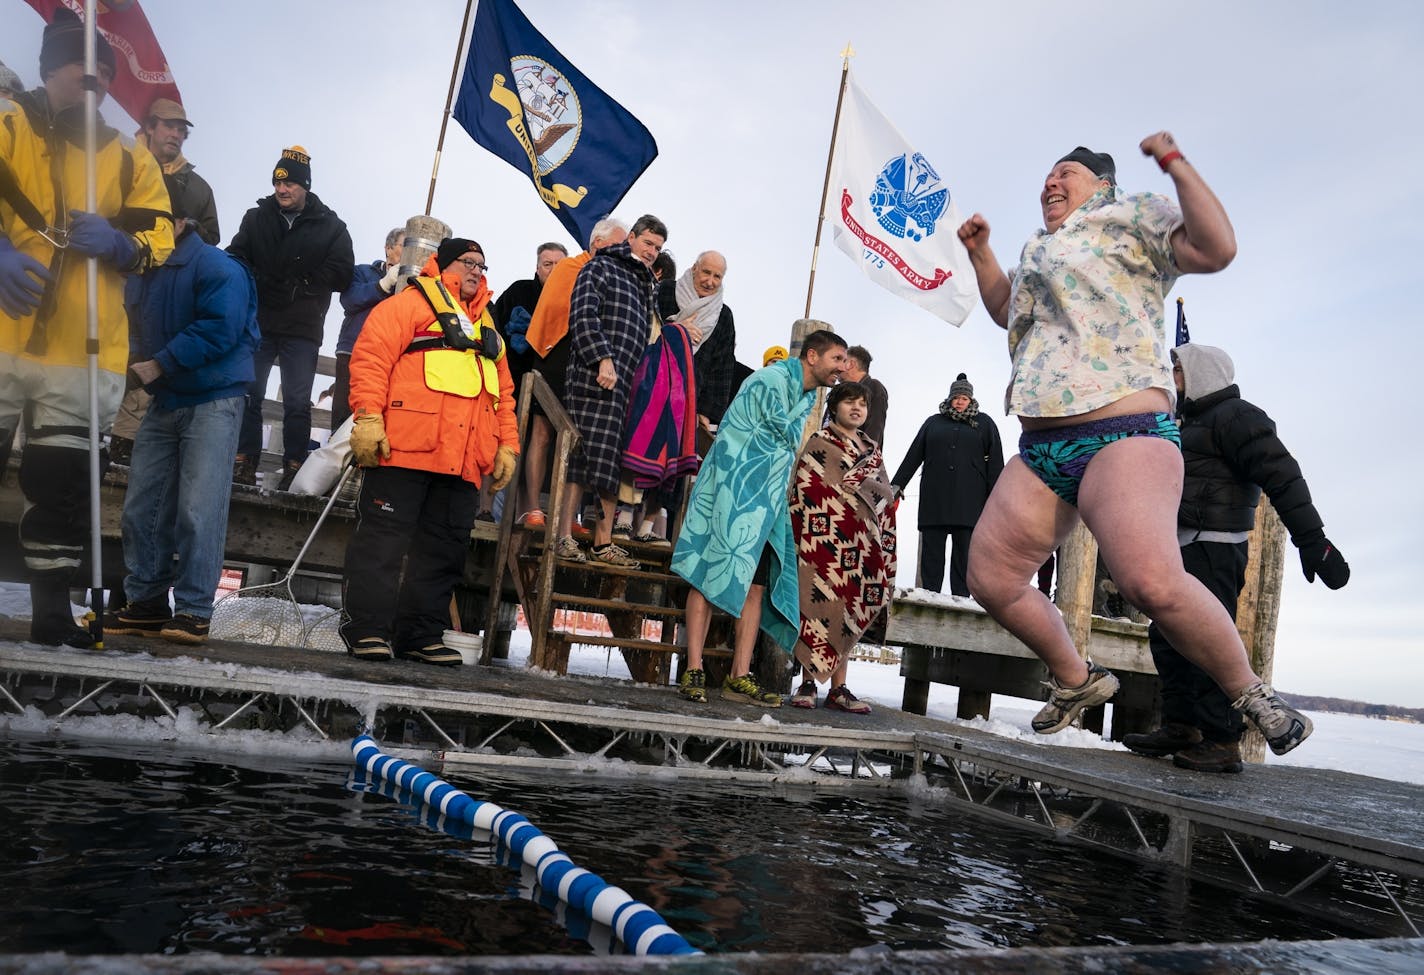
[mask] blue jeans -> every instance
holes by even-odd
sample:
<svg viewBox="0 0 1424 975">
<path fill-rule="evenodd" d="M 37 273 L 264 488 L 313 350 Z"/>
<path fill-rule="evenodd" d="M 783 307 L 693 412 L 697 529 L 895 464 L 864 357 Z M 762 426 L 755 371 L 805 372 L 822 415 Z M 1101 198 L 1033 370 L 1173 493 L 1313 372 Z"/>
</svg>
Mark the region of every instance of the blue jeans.
<svg viewBox="0 0 1424 975">
<path fill-rule="evenodd" d="M 262 408 L 272 367 L 275 361 L 280 368 L 280 385 L 283 408 L 283 460 L 300 462 L 305 460 L 309 450 L 311 430 L 311 394 L 318 362 L 319 343 L 311 339 L 287 335 L 263 335 L 254 356 L 255 380 L 248 389 L 246 411 L 243 417 L 237 452 L 253 458 L 260 457 L 262 449 Z"/>
<path fill-rule="evenodd" d="M 126 566 L 125 593 L 130 601 L 166 600 L 168 589 L 173 587 L 175 611 L 209 619 L 223 563 L 231 485 L 231 472 L 243 410 L 243 397 L 237 396 L 167 411 L 151 406 L 136 435 L 122 520 L 123 547 Z"/>
</svg>

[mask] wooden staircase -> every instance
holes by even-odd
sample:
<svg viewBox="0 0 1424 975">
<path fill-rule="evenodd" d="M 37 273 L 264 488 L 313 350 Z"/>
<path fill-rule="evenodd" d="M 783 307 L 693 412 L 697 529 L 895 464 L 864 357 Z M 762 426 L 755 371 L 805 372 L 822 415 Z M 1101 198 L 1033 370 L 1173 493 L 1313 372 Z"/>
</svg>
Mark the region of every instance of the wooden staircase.
<svg viewBox="0 0 1424 975">
<path fill-rule="evenodd" d="M 504 575 L 509 574 L 532 636 L 530 665 L 559 674 L 566 674 L 570 649 L 575 644 L 620 648 L 634 681 L 665 686 L 673 675 L 673 660 L 684 652 L 678 624 L 684 619 L 688 585 L 668 570 L 672 547 L 619 540 L 618 544 L 643 564 L 636 570 L 592 562 L 578 563 L 558 559 L 554 552 L 563 499 L 559 490 L 567 479 L 568 459 L 578 443 L 578 432 L 541 375 L 535 371 L 526 375 L 518 403 L 520 444 L 527 445 L 529 410 L 535 398 L 556 431 L 549 480 L 552 489 L 543 528 L 515 526 L 516 503 L 506 503 L 500 526 L 487 632 L 494 630 Z M 703 664 L 719 683 L 730 655 L 731 619 L 715 610 Z M 612 636 L 582 633 L 554 627 L 557 609 L 600 613 L 606 620 Z M 643 626 L 650 621 L 657 626 L 658 639 L 647 639 Z M 511 486 L 512 491 L 522 475 L 523 452 Z M 676 516 L 669 521 L 676 527 L 682 520 Z"/>
</svg>

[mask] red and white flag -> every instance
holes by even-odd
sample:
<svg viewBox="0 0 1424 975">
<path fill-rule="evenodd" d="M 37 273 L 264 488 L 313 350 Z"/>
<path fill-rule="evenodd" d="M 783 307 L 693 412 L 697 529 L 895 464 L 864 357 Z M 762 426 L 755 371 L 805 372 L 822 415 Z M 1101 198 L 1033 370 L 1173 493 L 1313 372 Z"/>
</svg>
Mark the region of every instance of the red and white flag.
<svg viewBox="0 0 1424 975">
<path fill-rule="evenodd" d="M 108 93 L 132 118 L 142 124 L 149 107 L 156 98 L 167 98 L 182 104 L 182 99 L 163 52 L 137 0 L 99 0 L 97 26 L 114 50 L 117 71 Z M 59 7 L 67 7 L 83 20 L 85 11 L 84 0 L 25 0 L 48 24 Z"/>
<path fill-rule="evenodd" d="M 978 301 L 977 283 L 967 252 L 956 233 L 962 221 L 947 184 L 925 157 L 914 149 L 849 77 L 836 140 L 826 219 L 832 224 L 835 243 L 876 283 L 955 326 L 961 325 Z"/>
</svg>

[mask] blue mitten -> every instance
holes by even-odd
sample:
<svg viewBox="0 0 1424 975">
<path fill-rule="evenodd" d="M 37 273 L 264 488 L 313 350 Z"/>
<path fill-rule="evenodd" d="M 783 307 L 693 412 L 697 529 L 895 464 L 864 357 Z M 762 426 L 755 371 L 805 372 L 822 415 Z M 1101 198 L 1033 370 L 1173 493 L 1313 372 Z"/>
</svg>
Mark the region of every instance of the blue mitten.
<svg viewBox="0 0 1424 975">
<path fill-rule="evenodd" d="M 18 320 L 34 312 L 38 307 L 43 295 L 45 286 L 52 279 L 48 269 L 38 261 L 16 249 L 7 237 L 0 236 L 0 308 L 10 317 Z"/>
<path fill-rule="evenodd" d="M 69 247 L 87 256 L 95 257 L 117 268 L 125 268 L 132 264 L 137 252 L 137 246 L 130 235 L 113 227 L 105 218 L 93 213 L 70 210 Z"/>
<path fill-rule="evenodd" d="M 513 310 L 505 329 L 507 340 L 511 348 L 522 355 L 528 353 L 531 348 L 526 336 L 527 330 L 531 320 L 531 316 L 528 310 L 522 307 L 518 307 Z"/>
</svg>

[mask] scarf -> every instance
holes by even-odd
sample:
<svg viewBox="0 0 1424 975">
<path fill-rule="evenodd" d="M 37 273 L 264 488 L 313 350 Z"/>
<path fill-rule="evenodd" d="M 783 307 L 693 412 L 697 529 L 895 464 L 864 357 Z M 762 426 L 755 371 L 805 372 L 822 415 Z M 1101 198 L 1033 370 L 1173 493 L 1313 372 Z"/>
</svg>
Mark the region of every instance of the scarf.
<svg viewBox="0 0 1424 975">
<path fill-rule="evenodd" d="M 677 306 L 677 321 L 687 327 L 695 327 L 702 337 L 692 345 L 694 352 L 706 342 L 718 323 L 723 306 L 723 288 L 719 287 L 713 294 L 705 297 L 698 295 L 693 285 L 695 265 L 683 273 L 675 282 L 675 298 Z"/>
<path fill-rule="evenodd" d="M 969 405 L 965 410 L 959 411 L 952 408 L 950 399 L 946 399 L 939 404 L 939 413 L 954 421 L 965 423 L 972 427 L 977 428 L 977 418 L 979 414 L 979 405 L 977 399 L 971 398 Z"/>
</svg>

